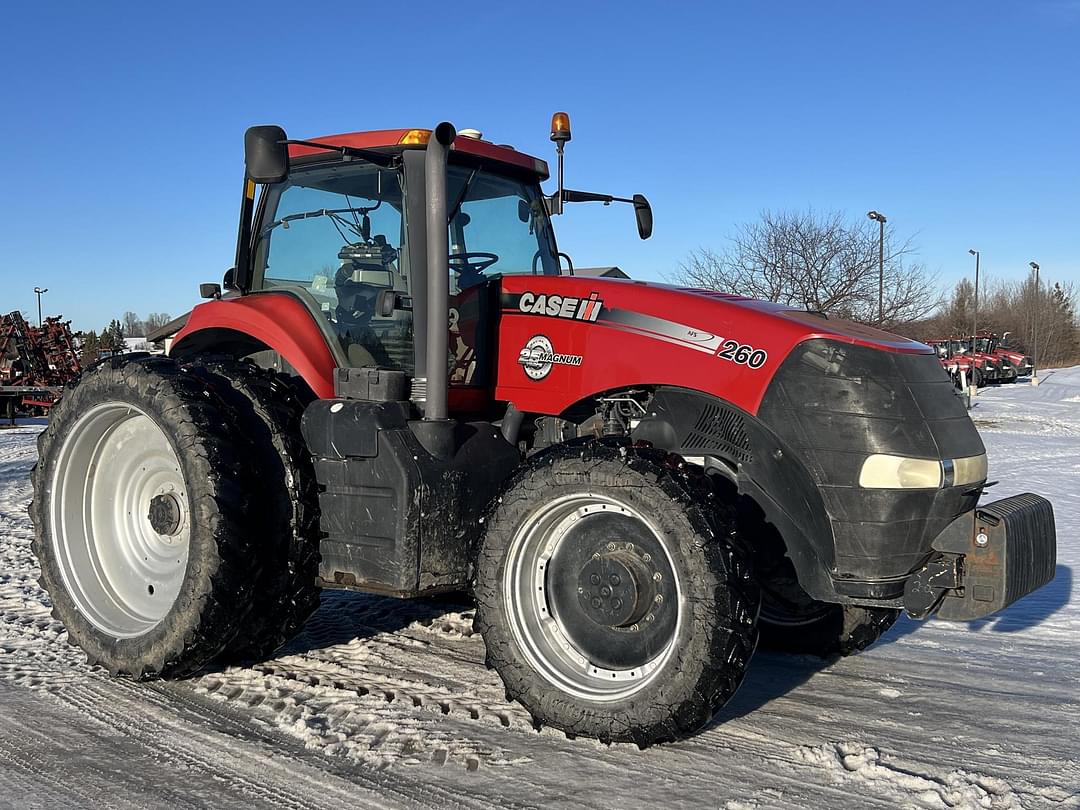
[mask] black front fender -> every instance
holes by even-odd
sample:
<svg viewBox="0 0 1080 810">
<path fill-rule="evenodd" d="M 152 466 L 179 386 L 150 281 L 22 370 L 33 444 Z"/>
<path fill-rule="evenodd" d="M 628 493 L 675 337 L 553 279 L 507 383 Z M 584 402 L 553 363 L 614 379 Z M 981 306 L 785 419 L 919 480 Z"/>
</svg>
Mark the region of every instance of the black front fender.
<svg viewBox="0 0 1080 810">
<path fill-rule="evenodd" d="M 644 440 L 689 459 L 719 460 L 734 482 L 740 494 L 753 500 L 782 537 L 803 589 L 815 599 L 832 602 L 849 601 L 836 592 L 830 572 L 834 565 L 835 549 L 831 527 L 819 489 L 803 463 L 789 447 L 756 417 L 717 397 L 683 389 L 660 388 L 651 401 L 648 414 L 640 420 L 632 435 L 635 440 Z"/>
</svg>

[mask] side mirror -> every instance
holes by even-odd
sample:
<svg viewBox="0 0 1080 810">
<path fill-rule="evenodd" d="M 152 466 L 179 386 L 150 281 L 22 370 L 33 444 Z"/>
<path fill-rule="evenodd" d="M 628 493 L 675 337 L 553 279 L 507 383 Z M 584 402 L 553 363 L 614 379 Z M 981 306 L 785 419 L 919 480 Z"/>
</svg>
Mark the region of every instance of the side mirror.
<svg viewBox="0 0 1080 810">
<path fill-rule="evenodd" d="M 221 287 L 216 283 L 201 283 L 199 287 L 200 297 L 204 299 L 221 299 Z"/>
<path fill-rule="evenodd" d="M 647 199 L 642 194 L 633 194 L 633 202 L 639 235 L 642 240 L 648 239 L 651 236 L 653 228 L 653 215 L 651 207 Z"/>
<path fill-rule="evenodd" d="M 223 276 L 222 287 L 227 290 L 235 290 L 236 288 L 235 279 L 236 271 L 235 267 L 228 269 Z"/>
<path fill-rule="evenodd" d="M 281 182 L 288 176 L 289 168 L 288 145 L 284 142 L 288 139 L 285 132 L 280 126 L 268 125 L 250 127 L 245 134 L 245 166 L 248 179 L 259 184 Z"/>
</svg>

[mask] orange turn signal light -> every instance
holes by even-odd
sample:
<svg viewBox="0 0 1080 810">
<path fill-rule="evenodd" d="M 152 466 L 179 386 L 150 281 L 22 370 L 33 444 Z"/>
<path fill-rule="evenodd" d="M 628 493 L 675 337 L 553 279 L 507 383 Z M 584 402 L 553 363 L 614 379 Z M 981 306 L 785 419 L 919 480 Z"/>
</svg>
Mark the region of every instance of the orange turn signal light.
<svg viewBox="0 0 1080 810">
<path fill-rule="evenodd" d="M 569 115 L 565 112 L 557 112 L 552 116 L 551 123 L 551 133 L 550 137 L 552 141 L 561 142 L 565 142 L 571 140 L 571 131 Z"/>
<path fill-rule="evenodd" d="M 406 132 L 397 142 L 401 145 L 426 145 L 430 140 L 432 132 L 426 129 L 413 129 Z"/>
</svg>

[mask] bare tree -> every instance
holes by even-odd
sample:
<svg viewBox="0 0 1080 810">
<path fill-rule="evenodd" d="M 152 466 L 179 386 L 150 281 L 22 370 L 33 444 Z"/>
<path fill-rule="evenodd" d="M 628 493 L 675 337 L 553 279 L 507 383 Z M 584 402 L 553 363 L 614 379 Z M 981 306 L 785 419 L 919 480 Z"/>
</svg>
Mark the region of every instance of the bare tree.
<svg viewBox="0 0 1080 810">
<path fill-rule="evenodd" d="M 164 326 L 172 320 L 171 315 L 167 313 L 158 313 L 154 312 L 149 314 L 144 322 L 145 327 L 147 334 L 155 330 Z"/>
<path fill-rule="evenodd" d="M 145 335 L 145 329 L 143 323 L 139 317 L 135 312 L 128 311 L 123 314 L 122 323 L 124 334 L 129 337 L 136 337 Z"/>
<path fill-rule="evenodd" d="M 1028 354 L 1034 354 L 1036 337 L 1040 365 L 1055 366 L 1069 365 L 1080 361 L 1080 329 L 1075 312 L 1076 292 L 1073 283 L 1043 283 L 1037 294 L 1033 278 L 1029 276 L 1022 281 L 1007 282 L 988 280 L 980 295 L 978 328 L 988 330 L 1002 336 L 1009 332 L 1009 342 Z M 957 283 L 949 300 L 937 314 L 910 328 L 909 335 L 924 340 L 936 337 L 965 337 L 970 335 L 973 323 L 974 290 L 971 281 L 964 279 Z"/>
<path fill-rule="evenodd" d="M 818 215 L 812 211 L 775 213 L 765 210 L 757 221 L 741 225 L 725 251 L 719 252 L 704 248 L 693 251 L 680 266 L 677 279 L 680 283 L 744 295 L 892 328 L 925 318 L 941 303 L 936 277 L 913 259 L 915 251 L 910 240 L 897 242 L 891 227 L 886 229 L 884 248 L 884 275 L 882 316 L 878 311 L 879 270 L 878 229 L 861 220 L 850 224 L 840 212 Z"/>
</svg>

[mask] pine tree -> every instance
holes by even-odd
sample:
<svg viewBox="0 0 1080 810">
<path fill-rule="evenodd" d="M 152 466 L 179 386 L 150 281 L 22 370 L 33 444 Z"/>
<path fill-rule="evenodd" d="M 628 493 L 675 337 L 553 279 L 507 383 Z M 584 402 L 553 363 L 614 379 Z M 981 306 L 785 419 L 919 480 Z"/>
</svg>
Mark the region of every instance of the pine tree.
<svg viewBox="0 0 1080 810">
<path fill-rule="evenodd" d="M 81 349 L 80 360 L 83 367 L 85 368 L 97 362 L 99 358 L 101 350 L 101 342 L 97 334 L 93 329 L 81 336 Z"/>
</svg>

